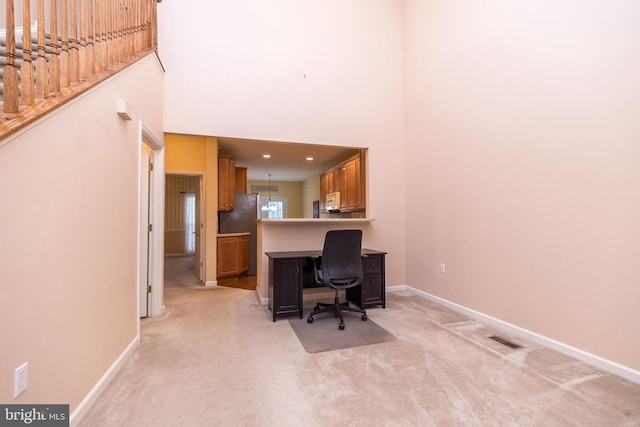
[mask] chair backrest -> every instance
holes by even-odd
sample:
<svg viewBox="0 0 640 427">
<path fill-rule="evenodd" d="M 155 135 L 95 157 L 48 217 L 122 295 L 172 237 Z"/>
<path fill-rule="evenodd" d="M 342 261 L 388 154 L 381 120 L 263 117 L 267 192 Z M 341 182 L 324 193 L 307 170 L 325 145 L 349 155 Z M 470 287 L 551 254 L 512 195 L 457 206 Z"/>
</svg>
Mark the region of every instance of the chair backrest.
<svg viewBox="0 0 640 427">
<path fill-rule="evenodd" d="M 326 233 L 321 262 L 323 285 L 331 287 L 337 285 L 341 285 L 347 287 L 351 287 L 359 285 L 363 278 L 363 274 L 361 256 L 362 230 L 331 230 Z"/>
</svg>

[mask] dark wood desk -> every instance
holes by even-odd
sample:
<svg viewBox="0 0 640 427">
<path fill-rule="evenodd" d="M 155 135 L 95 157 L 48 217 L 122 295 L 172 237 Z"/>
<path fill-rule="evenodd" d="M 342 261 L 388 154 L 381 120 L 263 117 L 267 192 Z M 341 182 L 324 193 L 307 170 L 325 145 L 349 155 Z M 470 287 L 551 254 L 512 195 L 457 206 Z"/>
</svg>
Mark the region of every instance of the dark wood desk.
<svg viewBox="0 0 640 427">
<path fill-rule="evenodd" d="M 324 287 L 315 283 L 313 265 L 313 258 L 321 255 L 323 251 L 311 250 L 307 251 L 273 252 L 264 253 L 269 257 L 269 281 L 268 285 L 269 307 L 272 313 L 274 323 L 278 315 L 286 315 L 297 314 L 301 319 L 303 315 L 303 288 L 309 288 Z M 364 248 L 362 252 L 362 260 L 364 279 L 361 285 L 346 290 L 346 299 L 364 309 L 378 305 L 385 307 L 385 252 Z"/>
</svg>

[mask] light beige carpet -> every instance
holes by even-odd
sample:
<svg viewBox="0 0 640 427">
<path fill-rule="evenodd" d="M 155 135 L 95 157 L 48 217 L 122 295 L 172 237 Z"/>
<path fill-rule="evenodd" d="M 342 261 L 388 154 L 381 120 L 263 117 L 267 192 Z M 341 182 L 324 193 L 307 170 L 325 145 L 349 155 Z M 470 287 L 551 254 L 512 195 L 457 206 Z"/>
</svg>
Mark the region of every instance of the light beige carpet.
<svg viewBox="0 0 640 427">
<path fill-rule="evenodd" d="M 305 316 L 301 319 L 290 319 L 289 323 L 306 351 L 310 353 L 315 353 L 383 343 L 394 341 L 398 338 L 372 320 L 362 321 L 360 315 L 354 316 L 344 313 L 345 330 L 338 330 L 338 321 L 333 314 L 323 314 L 315 317 L 313 323 L 308 323 Z M 308 313 L 311 309 L 307 309 L 304 313 Z"/>
<path fill-rule="evenodd" d="M 312 354 L 306 353 L 286 318 L 271 322 L 271 314 L 252 291 L 222 287 L 194 286 L 165 288 L 166 311 L 162 316 L 141 321 L 141 341 L 81 422 L 80 426 L 154 426 L 361 426 L 640 426 L 640 385 L 602 371 L 549 349 L 508 335 L 429 301 L 405 292 L 387 294 L 387 309 L 367 309 L 369 319 L 396 335 L 397 341 Z M 512 349 L 488 338 L 499 334 L 523 347 Z"/>
</svg>

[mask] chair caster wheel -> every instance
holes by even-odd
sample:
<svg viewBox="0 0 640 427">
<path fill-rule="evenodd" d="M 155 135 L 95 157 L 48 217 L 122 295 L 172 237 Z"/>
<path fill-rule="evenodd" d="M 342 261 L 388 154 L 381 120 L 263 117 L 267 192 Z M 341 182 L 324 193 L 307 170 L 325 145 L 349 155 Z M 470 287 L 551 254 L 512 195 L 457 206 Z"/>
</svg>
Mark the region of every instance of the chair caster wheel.
<svg viewBox="0 0 640 427">
<path fill-rule="evenodd" d="M 307 323 L 313 323 L 313 317 L 309 316 L 307 319 Z"/>
<path fill-rule="evenodd" d="M 361 319 L 363 320 L 361 321 L 366 321 L 368 318 L 366 314 L 362 314 Z"/>
<path fill-rule="evenodd" d="M 344 330 L 345 328 L 345 324 L 341 322 L 340 324 L 339 322 L 339 330 Z"/>
</svg>

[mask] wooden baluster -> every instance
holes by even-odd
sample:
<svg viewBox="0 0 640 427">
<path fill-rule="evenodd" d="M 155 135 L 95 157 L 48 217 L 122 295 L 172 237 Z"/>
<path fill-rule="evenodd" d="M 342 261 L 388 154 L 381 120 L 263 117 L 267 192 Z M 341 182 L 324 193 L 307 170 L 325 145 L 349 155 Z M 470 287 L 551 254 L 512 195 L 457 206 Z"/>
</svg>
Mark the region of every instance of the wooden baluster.
<svg viewBox="0 0 640 427">
<path fill-rule="evenodd" d="M 71 0 L 71 41 L 70 64 L 70 79 L 71 83 L 75 83 L 79 81 L 80 71 L 80 63 L 79 52 L 78 39 L 77 16 L 77 0 Z"/>
<path fill-rule="evenodd" d="M 153 48 L 157 50 L 158 42 L 158 30 L 157 9 L 157 5 L 161 0 L 157 1 L 153 1 L 153 14 L 152 18 L 153 26 Z"/>
<path fill-rule="evenodd" d="M 101 38 L 100 57 L 101 69 L 106 69 L 108 61 L 107 60 L 108 49 L 107 42 L 107 13 L 106 0 L 102 0 L 101 5 L 100 24 Z"/>
<path fill-rule="evenodd" d="M 80 66 L 80 79 L 82 80 L 86 79 L 88 72 L 88 57 L 86 33 L 86 8 L 85 4 L 86 0 L 80 0 L 80 48 L 79 52 Z"/>
<path fill-rule="evenodd" d="M 36 99 L 43 99 L 49 96 L 48 64 L 46 58 L 46 48 L 45 25 L 45 0 L 38 0 L 38 38 L 37 42 L 38 48 L 38 56 L 36 60 L 35 85 L 35 95 Z"/>
<path fill-rule="evenodd" d="M 88 0 L 88 6 L 87 10 L 88 18 L 87 44 L 88 56 L 88 75 L 93 75 L 96 70 L 95 58 L 94 31 L 94 19 L 93 0 Z"/>
<path fill-rule="evenodd" d="M 136 0 L 136 25 L 137 31 L 136 35 L 137 43 L 137 52 L 142 51 L 144 48 L 144 2 L 141 0 Z"/>
<path fill-rule="evenodd" d="M 127 39 L 128 36 L 127 31 L 127 0 L 120 0 L 120 49 L 121 47 L 120 55 L 120 59 L 126 59 L 128 46 Z"/>
<path fill-rule="evenodd" d="M 120 0 L 119 5 L 120 17 L 119 24 L 120 32 L 120 41 L 121 53 L 120 59 L 122 60 L 126 59 L 127 55 L 127 35 L 128 37 L 126 24 L 127 16 L 127 0 Z"/>
<path fill-rule="evenodd" d="M 135 0 L 129 0 L 130 6 L 129 15 L 130 13 L 129 23 L 130 21 L 130 51 L 131 55 L 135 55 L 137 52 L 137 15 L 137 8 L 135 4 Z"/>
<path fill-rule="evenodd" d="M 157 12 L 157 4 L 154 0 L 150 0 L 149 9 L 150 7 L 149 14 L 149 33 L 148 37 L 149 47 L 155 48 L 156 44 L 155 45 L 156 37 L 156 32 L 155 15 Z"/>
<path fill-rule="evenodd" d="M 115 26 L 116 22 L 115 17 L 115 0 L 109 0 L 109 16 L 110 38 L 110 45 L 109 43 L 110 50 L 109 55 L 110 65 L 116 64 L 116 30 Z"/>
<path fill-rule="evenodd" d="M 117 57 L 116 63 L 120 63 L 124 56 L 123 53 L 124 49 L 123 42 L 123 25 L 122 27 L 123 19 L 123 4 L 122 0 L 116 0 L 116 11 L 115 15 L 116 21 L 116 30 L 117 38 L 116 36 L 117 50 Z"/>
<path fill-rule="evenodd" d="M 102 0 L 103 6 L 103 29 L 104 33 L 103 35 L 104 41 L 103 52 L 105 64 L 105 67 L 109 67 L 111 64 L 110 56 L 111 54 L 111 33 L 110 18 L 111 14 L 110 5 L 110 0 Z"/>
<path fill-rule="evenodd" d="M 139 24 L 140 28 L 139 41 L 139 46 L 140 50 L 144 50 L 146 47 L 146 5 L 147 1 L 143 0 L 138 0 L 139 14 Z"/>
<path fill-rule="evenodd" d="M 141 16 L 142 30 L 141 39 L 142 45 L 141 45 L 143 49 L 149 46 L 148 39 L 149 34 L 148 29 L 148 9 L 151 3 L 147 0 L 141 0 Z"/>
<path fill-rule="evenodd" d="M 143 19 L 144 15 L 144 0 L 135 0 L 136 6 L 136 26 L 137 50 L 138 52 L 144 49 L 144 38 L 143 34 L 144 30 L 144 23 Z"/>
<path fill-rule="evenodd" d="M 117 16 L 116 0 L 110 0 L 110 32 L 111 36 L 110 51 L 110 65 L 117 64 L 117 26 L 116 28 L 117 23 L 116 14 Z"/>
<path fill-rule="evenodd" d="M 23 0 L 23 61 L 20 70 L 20 104 L 25 105 L 33 105 L 35 101 L 34 90 L 34 72 L 32 60 L 31 31 L 31 25 L 30 0 Z"/>
<path fill-rule="evenodd" d="M 119 55 L 120 47 L 118 43 L 118 0 L 111 0 L 111 12 L 112 16 L 111 31 L 111 35 L 113 38 L 113 58 L 112 60 L 115 65 L 119 62 Z"/>
<path fill-rule="evenodd" d="M 120 20 L 119 18 L 120 38 L 120 49 L 121 47 L 120 56 L 121 61 L 127 58 L 127 29 L 126 25 L 127 15 L 127 0 L 120 0 L 119 2 Z"/>
<path fill-rule="evenodd" d="M 102 13 L 101 8 L 101 4 L 100 0 L 96 0 L 95 5 L 95 26 L 94 45 L 95 67 L 96 72 L 100 72 L 103 68 L 102 59 L 102 52 L 101 54 L 102 47 L 101 24 L 101 19 Z"/>
<path fill-rule="evenodd" d="M 138 53 L 140 49 L 139 46 L 139 30 L 138 21 L 139 23 L 138 16 L 139 10 L 138 6 L 139 0 L 131 0 L 132 8 L 131 12 L 132 16 L 131 20 L 132 24 L 132 52 L 134 55 Z"/>
<path fill-rule="evenodd" d="M 132 50 L 135 55 L 140 51 L 139 47 L 139 16 L 138 17 L 139 9 L 138 5 L 140 0 L 132 0 L 132 46 L 133 44 Z"/>
<path fill-rule="evenodd" d="M 125 14 L 125 29 L 126 36 L 124 40 L 125 49 L 125 58 L 130 57 L 133 53 L 133 27 L 131 19 L 133 15 L 133 8 L 130 0 L 125 0 L 124 14 Z"/>
<path fill-rule="evenodd" d="M 61 34 L 61 48 L 62 50 L 60 54 L 60 82 L 62 88 L 68 88 L 70 85 L 70 61 L 69 48 L 68 25 L 68 8 L 67 0 L 61 0 L 61 25 L 62 29 Z"/>
<path fill-rule="evenodd" d="M 146 47 L 146 5 L 147 1 L 143 0 L 138 0 L 139 14 L 139 49 L 143 51 Z"/>
<path fill-rule="evenodd" d="M 15 43 L 14 0 L 6 0 L 6 40 L 5 44 L 6 50 L 6 63 L 3 76 L 4 90 L 3 100 L 5 113 L 17 113 L 19 109 L 18 71 L 15 65 L 15 55 L 16 47 Z"/>
<path fill-rule="evenodd" d="M 109 31 L 109 9 L 107 0 L 102 0 L 102 12 L 101 16 L 102 24 L 102 56 L 103 68 L 107 68 L 109 63 L 109 38 L 110 40 Z"/>
<path fill-rule="evenodd" d="M 51 26 L 50 30 L 51 36 L 51 53 L 49 57 L 49 62 L 50 74 L 49 78 L 50 84 L 50 90 L 54 95 L 60 92 L 61 88 L 60 79 L 60 65 L 58 53 L 58 42 L 57 19 L 52 18 L 57 16 L 57 0 L 51 0 Z"/>
</svg>

